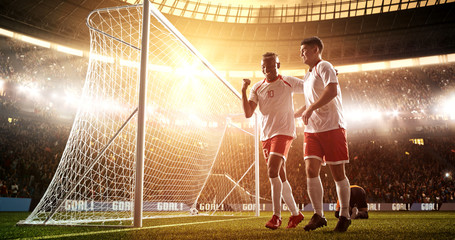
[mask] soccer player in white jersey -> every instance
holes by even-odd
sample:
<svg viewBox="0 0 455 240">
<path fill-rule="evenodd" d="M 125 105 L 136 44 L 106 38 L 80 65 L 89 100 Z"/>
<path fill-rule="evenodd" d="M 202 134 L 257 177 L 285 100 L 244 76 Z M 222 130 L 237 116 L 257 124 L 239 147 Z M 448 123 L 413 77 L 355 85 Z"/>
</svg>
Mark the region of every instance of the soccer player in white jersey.
<svg viewBox="0 0 455 240">
<path fill-rule="evenodd" d="M 303 81 L 297 78 L 279 75 L 278 72 L 280 65 L 278 57 L 275 53 L 265 53 L 262 59 L 262 71 L 265 75 L 265 79 L 254 84 L 251 90 L 249 98 L 247 98 L 246 91 L 251 82 L 249 79 L 243 79 L 242 96 L 244 113 L 247 118 L 251 117 L 258 105 L 261 116 L 261 138 L 264 156 L 268 167 L 268 175 L 270 179 L 273 210 L 273 216 L 266 224 L 266 228 L 277 229 L 281 224 L 281 198 L 282 196 L 292 214 L 289 220 L 287 228 L 294 228 L 303 220 L 304 216 L 299 210 L 295 202 L 290 184 L 287 180 L 285 163 L 289 149 L 293 140 L 296 136 L 294 114 L 294 110 L 292 96 L 294 92 L 303 93 Z"/>
<path fill-rule="evenodd" d="M 335 182 L 337 194 L 341 206 L 340 217 L 334 231 L 339 232 L 345 232 L 351 223 L 349 214 L 350 192 L 350 184 L 345 174 L 345 163 L 349 162 L 348 151 L 346 137 L 346 125 L 343 113 L 341 92 L 337 77 L 337 73 L 333 66 L 329 62 L 322 60 L 321 56 L 323 49 L 323 42 L 317 37 L 313 37 L 302 40 L 300 50 L 300 55 L 304 63 L 310 66 L 309 71 L 304 77 L 304 84 L 305 106 L 298 110 L 295 115 L 302 118 L 305 125 L 304 140 L 304 156 L 306 168 L 307 180 L 307 188 L 310 200 L 314 209 L 314 214 L 310 221 L 304 228 L 307 231 L 328 225 L 324 216 L 323 207 L 323 188 L 320 176 L 320 167 L 328 164 Z"/>
</svg>

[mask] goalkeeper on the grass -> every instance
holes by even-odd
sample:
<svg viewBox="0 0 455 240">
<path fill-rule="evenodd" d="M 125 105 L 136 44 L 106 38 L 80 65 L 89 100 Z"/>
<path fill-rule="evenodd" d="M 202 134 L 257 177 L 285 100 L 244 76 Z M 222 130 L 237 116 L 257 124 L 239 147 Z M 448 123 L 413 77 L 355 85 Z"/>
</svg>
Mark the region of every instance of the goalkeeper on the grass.
<svg viewBox="0 0 455 240">
<path fill-rule="evenodd" d="M 265 76 L 265 79 L 254 84 L 251 90 L 249 98 L 247 98 L 246 91 L 251 82 L 249 79 L 243 79 L 242 95 L 244 112 L 247 118 L 251 117 L 258 105 L 261 113 L 261 138 L 264 156 L 267 164 L 268 174 L 271 185 L 271 193 L 273 209 L 273 216 L 265 225 L 267 228 L 276 229 L 281 225 L 281 196 L 292 213 L 287 228 L 294 228 L 303 220 L 304 216 L 299 210 L 295 202 L 290 185 L 286 178 L 286 169 L 285 164 L 289 149 L 294 138 L 296 138 L 296 132 L 294 120 L 293 100 L 292 96 L 294 92 L 303 93 L 303 81 L 294 77 L 278 75 L 278 70 L 280 66 L 278 55 L 268 52 L 262 56 L 262 71 Z"/>
</svg>

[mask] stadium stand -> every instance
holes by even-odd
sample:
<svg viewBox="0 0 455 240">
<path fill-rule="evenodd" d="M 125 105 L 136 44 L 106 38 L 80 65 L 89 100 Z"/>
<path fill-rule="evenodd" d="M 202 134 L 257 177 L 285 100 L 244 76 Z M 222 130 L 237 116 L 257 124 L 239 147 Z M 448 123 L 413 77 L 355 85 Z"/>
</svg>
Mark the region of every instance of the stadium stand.
<svg viewBox="0 0 455 240">
<path fill-rule="evenodd" d="M 368 200 L 372 202 L 408 203 L 421 202 L 455 202 L 455 184 L 451 174 L 455 173 L 455 142 L 453 121 L 434 110 L 455 87 L 455 64 L 445 64 L 408 68 L 340 74 L 339 78 L 347 112 L 360 106 L 363 112 L 376 110 L 384 112 L 394 109 L 401 113 L 397 118 L 389 117 L 380 120 L 387 123 L 386 130 L 380 130 L 381 126 L 356 127 L 355 120 L 350 120 L 352 128 L 348 128 L 350 156 L 350 163 L 346 167 L 351 183 L 363 186 L 367 192 Z M 80 93 L 87 67 L 87 58 L 71 56 L 50 49 L 38 47 L 5 37 L 0 37 L 0 76 L 4 84 L 0 93 L 0 196 L 17 197 L 32 197 L 34 202 L 40 199 L 52 178 L 65 146 L 71 127 L 71 121 L 59 118 L 63 109 L 74 116 L 76 110 L 66 103 L 52 98 L 52 92 L 73 92 L 76 96 Z M 306 181 L 302 151 L 303 130 L 298 128 L 299 135 L 292 145 L 288 162 L 288 173 L 297 203 L 310 203 L 306 191 Z M 336 194 L 333 181 L 321 181 L 326 184 L 324 202 L 336 202 Z M 42 97 L 30 98 L 29 94 L 21 93 L 20 86 L 36 86 Z M 261 184 L 261 196 L 270 196 L 270 186 L 264 180 Z M 266 179 L 265 164 L 261 164 L 261 179 Z M 323 169 L 322 177 L 331 178 L 328 169 Z M 419 138 L 418 143 L 409 140 Z"/>
</svg>

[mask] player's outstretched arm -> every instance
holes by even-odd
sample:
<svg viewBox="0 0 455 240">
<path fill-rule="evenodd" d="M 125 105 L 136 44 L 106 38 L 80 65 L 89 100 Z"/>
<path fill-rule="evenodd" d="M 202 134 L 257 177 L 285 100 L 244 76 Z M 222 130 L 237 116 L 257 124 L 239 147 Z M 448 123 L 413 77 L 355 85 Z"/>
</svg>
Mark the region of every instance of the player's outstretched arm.
<svg viewBox="0 0 455 240">
<path fill-rule="evenodd" d="M 242 94 L 243 109 L 245 114 L 246 119 L 247 118 L 250 118 L 253 114 L 257 106 L 257 105 L 255 102 L 251 101 L 248 100 L 246 93 L 246 91 L 248 87 L 251 83 L 251 80 L 249 79 L 243 79 Z"/>
</svg>

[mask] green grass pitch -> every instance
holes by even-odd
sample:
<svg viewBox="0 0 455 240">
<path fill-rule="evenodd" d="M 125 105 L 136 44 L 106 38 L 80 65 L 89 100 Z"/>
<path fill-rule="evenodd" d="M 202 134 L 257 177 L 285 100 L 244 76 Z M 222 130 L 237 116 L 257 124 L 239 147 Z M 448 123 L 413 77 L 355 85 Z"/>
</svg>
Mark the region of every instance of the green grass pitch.
<svg viewBox="0 0 455 240">
<path fill-rule="evenodd" d="M 260 217 L 236 217 L 218 216 L 214 217 L 202 216 L 145 220 L 143 229 L 125 228 L 85 227 L 35 226 L 15 226 L 18 221 L 26 218 L 29 213 L 2 212 L 0 216 L 0 239 L 94 239 L 98 240 L 107 239 L 215 239 L 332 239 L 455 239 L 455 212 L 370 212 L 370 220 L 353 220 L 351 226 L 346 233 L 336 233 L 332 232 L 337 220 L 333 215 L 333 212 L 326 212 L 328 226 L 311 232 L 304 232 L 303 227 L 313 215 L 309 212 L 304 212 L 305 220 L 295 229 L 286 229 L 289 213 L 283 213 L 283 225 L 277 230 L 265 229 L 264 224 L 271 217 L 271 212 L 262 212 Z"/>
</svg>

